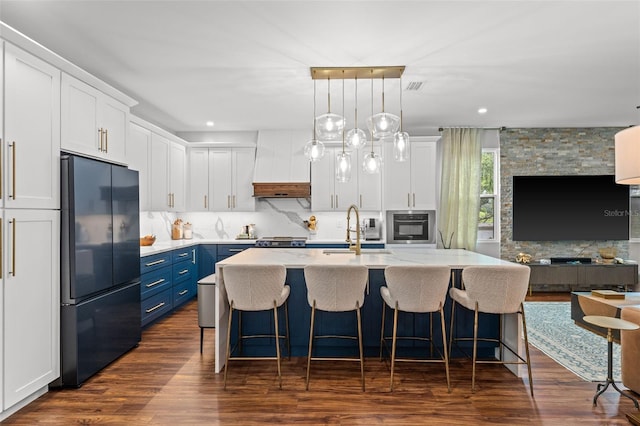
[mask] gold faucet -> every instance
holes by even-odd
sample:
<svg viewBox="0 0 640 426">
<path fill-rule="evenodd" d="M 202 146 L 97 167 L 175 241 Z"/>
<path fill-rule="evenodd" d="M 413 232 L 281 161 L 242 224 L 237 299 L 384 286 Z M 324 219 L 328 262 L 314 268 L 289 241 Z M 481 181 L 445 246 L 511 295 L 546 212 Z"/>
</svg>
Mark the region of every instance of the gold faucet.
<svg viewBox="0 0 640 426">
<path fill-rule="evenodd" d="M 347 211 L 347 221 L 346 240 L 349 244 L 349 250 L 354 251 L 356 255 L 361 255 L 361 243 L 360 222 L 359 213 L 358 209 L 356 205 L 352 204 Z M 356 215 L 356 243 L 354 246 L 352 243 L 351 236 L 351 232 L 355 232 L 350 229 L 350 214 L 351 210 L 354 210 Z"/>
</svg>

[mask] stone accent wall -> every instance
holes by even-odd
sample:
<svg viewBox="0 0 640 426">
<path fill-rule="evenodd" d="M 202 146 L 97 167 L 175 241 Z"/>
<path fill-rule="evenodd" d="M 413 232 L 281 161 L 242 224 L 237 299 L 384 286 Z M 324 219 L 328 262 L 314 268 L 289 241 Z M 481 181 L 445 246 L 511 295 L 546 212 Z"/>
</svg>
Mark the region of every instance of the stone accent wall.
<svg viewBox="0 0 640 426">
<path fill-rule="evenodd" d="M 526 129 L 507 129 L 502 131 L 500 137 L 501 199 L 501 259 L 514 260 L 517 253 L 524 252 L 532 255 L 534 261 L 544 258 L 555 257 L 584 257 L 599 258 L 598 248 L 611 246 L 616 247 L 619 257 L 628 258 L 629 241 L 512 241 L 512 175 L 561 175 L 614 174 L 614 135 L 622 128 L 528 128 Z"/>
</svg>

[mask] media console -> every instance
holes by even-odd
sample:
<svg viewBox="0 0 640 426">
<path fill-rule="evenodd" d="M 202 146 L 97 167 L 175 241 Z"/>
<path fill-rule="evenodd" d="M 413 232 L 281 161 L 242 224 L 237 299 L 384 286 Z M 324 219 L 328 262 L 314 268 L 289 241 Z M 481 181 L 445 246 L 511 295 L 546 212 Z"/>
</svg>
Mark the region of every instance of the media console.
<svg viewBox="0 0 640 426">
<path fill-rule="evenodd" d="M 530 280 L 530 290 L 534 289 L 548 291 L 569 291 L 614 288 L 624 287 L 625 289 L 638 283 L 638 264 L 609 264 L 587 263 L 562 263 L 542 264 L 535 262 L 528 265 L 531 269 Z"/>
</svg>

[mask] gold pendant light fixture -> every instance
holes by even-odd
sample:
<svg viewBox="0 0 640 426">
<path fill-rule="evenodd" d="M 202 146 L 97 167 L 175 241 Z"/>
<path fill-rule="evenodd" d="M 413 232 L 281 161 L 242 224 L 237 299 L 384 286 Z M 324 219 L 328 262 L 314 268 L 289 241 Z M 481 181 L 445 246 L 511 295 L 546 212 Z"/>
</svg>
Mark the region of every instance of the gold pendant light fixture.
<svg viewBox="0 0 640 426">
<path fill-rule="evenodd" d="M 362 167 L 364 172 L 368 174 L 375 174 L 380 173 L 382 162 L 381 157 L 375 154 L 374 147 L 374 138 L 373 131 L 370 131 L 371 135 L 371 152 L 366 155 L 363 161 Z M 373 115 L 373 79 L 371 79 L 371 110 Z"/>
<path fill-rule="evenodd" d="M 305 154 L 319 148 L 321 141 L 337 141 L 342 135 L 342 150 L 336 157 L 336 179 L 341 182 L 346 182 L 350 179 L 351 169 L 351 153 L 346 150 L 346 146 L 356 149 L 367 144 L 367 135 L 363 130 L 358 128 L 358 107 L 357 103 L 358 93 L 358 79 L 370 78 L 371 82 L 371 115 L 367 120 L 371 141 L 371 152 L 365 156 L 362 166 L 364 171 L 371 174 L 381 172 L 382 158 L 374 151 L 374 139 L 388 139 L 393 137 L 394 149 L 394 158 L 398 161 L 406 161 L 409 154 L 409 136 L 402 128 L 402 85 L 400 85 L 400 117 L 384 111 L 384 80 L 389 78 L 400 79 L 405 68 L 404 66 L 382 66 L 380 67 L 311 67 L 312 80 L 327 80 L 328 94 L 328 113 L 314 118 L 314 138 L 306 144 L 311 148 L 305 147 Z M 344 101 L 345 103 L 344 84 L 345 79 L 355 79 L 355 89 L 354 128 L 345 134 Z M 331 79 L 343 79 L 342 95 L 343 109 L 342 116 L 331 112 L 330 85 Z M 374 115 L 373 104 L 373 94 L 374 82 L 377 78 L 382 80 L 382 112 Z M 315 83 L 314 85 L 314 116 L 315 114 Z M 312 162 L 311 155 L 306 155 Z"/>
<path fill-rule="evenodd" d="M 314 96 L 313 119 L 313 131 L 312 138 L 305 144 L 304 151 L 305 156 L 310 162 L 314 162 L 320 160 L 324 155 L 325 147 L 323 143 L 316 138 L 316 82 L 314 78 Z"/>
<path fill-rule="evenodd" d="M 316 130 L 316 137 L 322 141 L 329 141 L 338 140 L 343 133 L 345 122 L 344 117 L 331 112 L 331 79 L 330 75 L 327 79 L 327 84 L 328 112 L 316 118 L 317 125 Z"/>
<path fill-rule="evenodd" d="M 402 162 L 407 161 L 409 157 L 409 137 L 408 133 L 403 131 L 403 117 L 402 94 L 402 81 L 400 77 L 400 129 L 394 135 L 393 147 L 394 157 L 395 161 Z"/>
<path fill-rule="evenodd" d="M 358 149 L 366 145 L 367 141 L 367 137 L 364 131 L 358 127 L 358 78 L 356 74 L 355 81 L 355 98 L 354 119 L 355 125 L 353 129 L 349 130 L 346 137 L 348 145 L 353 148 Z"/>
<path fill-rule="evenodd" d="M 400 118 L 396 115 L 385 112 L 384 107 L 384 74 L 382 77 L 382 112 L 369 117 L 367 121 L 367 125 L 370 131 L 376 139 L 380 139 L 391 136 L 396 133 L 399 127 Z"/>
</svg>

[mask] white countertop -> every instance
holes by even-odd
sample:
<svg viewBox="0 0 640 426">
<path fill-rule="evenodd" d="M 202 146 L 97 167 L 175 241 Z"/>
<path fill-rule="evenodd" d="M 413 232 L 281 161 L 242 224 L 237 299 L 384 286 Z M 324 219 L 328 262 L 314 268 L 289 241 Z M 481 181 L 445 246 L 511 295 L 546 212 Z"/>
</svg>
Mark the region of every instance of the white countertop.
<svg viewBox="0 0 640 426">
<path fill-rule="evenodd" d="M 430 264 L 439 265 L 448 265 L 454 268 L 460 268 L 470 265 L 510 265 L 514 263 L 466 250 L 457 249 L 412 248 L 408 247 L 384 249 L 388 253 L 382 253 L 375 249 L 369 252 L 364 248 L 361 255 L 357 256 L 351 253 L 339 253 L 325 254 L 326 249 L 275 248 L 271 249 L 251 248 L 217 263 L 217 265 L 223 266 L 229 264 L 283 264 L 289 268 L 300 268 L 311 264 L 364 265 L 373 269 L 377 269 L 392 265 L 426 265 Z"/>
</svg>

